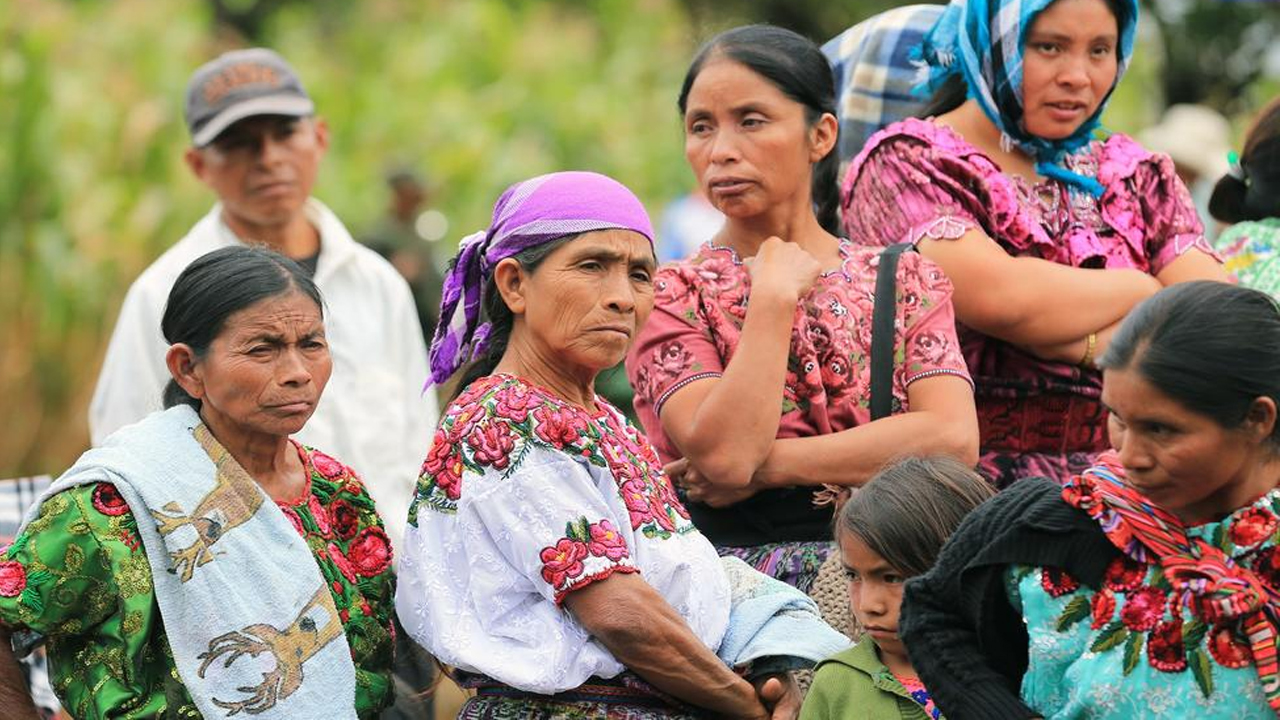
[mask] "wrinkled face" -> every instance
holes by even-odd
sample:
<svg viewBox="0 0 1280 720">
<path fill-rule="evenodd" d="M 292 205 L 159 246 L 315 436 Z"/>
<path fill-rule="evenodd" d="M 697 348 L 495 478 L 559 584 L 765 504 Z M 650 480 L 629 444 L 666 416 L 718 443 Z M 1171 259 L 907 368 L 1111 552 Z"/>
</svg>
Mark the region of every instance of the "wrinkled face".
<svg viewBox="0 0 1280 720">
<path fill-rule="evenodd" d="M 1127 369 L 1109 369 L 1104 372 L 1103 402 L 1110 412 L 1109 425 L 1110 439 L 1128 476 L 1128 483 L 1152 501 L 1186 521 L 1197 522 L 1223 515 L 1250 501 L 1253 497 L 1240 497 L 1241 491 L 1252 494 L 1246 486 L 1258 452 L 1258 442 L 1243 430 L 1224 428 L 1212 418 L 1190 410 L 1158 390 L 1136 371 Z"/>
<path fill-rule="evenodd" d="M 1118 22 L 1103 0 L 1057 0 L 1036 16 L 1026 33 L 1023 57 L 1023 127 L 1029 134 L 1048 140 L 1058 140 L 1068 137 L 1095 113 L 1115 82 L 1118 68 Z"/>
<path fill-rule="evenodd" d="M 857 621 L 874 640 L 881 651 L 905 656 L 906 650 L 898 635 L 898 624 L 905 577 L 886 562 L 883 557 L 873 551 L 857 536 L 842 528 L 839 533 L 839 545 L 849 585 L 851 609 Z"/>
<path fill-rule="evenodd" d="M 687 98 L 685 115 L 686 157 L 704 193 L 715 207 L 730 217 L 752 217 L 797 196 L 810 199 L 811 167 L 830 150 L 835 138 L 817 138 L 806 118 L 806 107 L 787 96 L 765 78 L 740 63 L 723 57 L 707 61 L 692 85 Z"/>
<path fill-rule="evenodd" d="M 282 226 L 297 218 L 310 194 L 316 179 L 320 161 L 328 145 L 328 131 L 323 122 L 315 119 L 280 116 L 253 116 L 234 123 L 221 133 L 207 147 L 188 150 L 187 161 L 194 173 L 220 197 L 230 224 L 249 228 Z"/>
<path fill-rule="evenodd" d="M 285 436 L 298 432 L 313 413 L 331 373 L 331 360 L 320 309 L 311 298 L 299 292 L 289 292 L 283 295 L 264 299 L 229 316 L 223 329 L 195 366 L 194 373 L 200 385 L 195 392 L 187 391 L 202 401 L 201 414 L 210 425 L 236 428 L 243 433 Z"/>
<path fill-rule="evenodd" d="M 613 229 L 585 233 L 557 248 L 531 273 L 521 272 L 521 281 L 512 310 L 523 319 L 518 331 L 524 333 L 537 354 L 547 362 L 560 365 L 571 373 L 592 375 L 615 365 L 622 360 L 653 306 L 652 278 L 656 263 L 651 245 L 643 235 L 628 230 Z"/>
</svg>

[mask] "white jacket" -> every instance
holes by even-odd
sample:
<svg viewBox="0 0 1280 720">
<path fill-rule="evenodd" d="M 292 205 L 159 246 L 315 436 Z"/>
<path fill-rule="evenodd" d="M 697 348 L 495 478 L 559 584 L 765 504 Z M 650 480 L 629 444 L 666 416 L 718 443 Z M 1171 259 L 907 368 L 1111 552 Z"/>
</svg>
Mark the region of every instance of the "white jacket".
<svg viewBox="0 0 1280 720">
<path fill-rule="evenodd" d="M 296 438 L 341 460 L 362 476 L 398 550 L 421 462 L 427 454 L 438 414 L 434 393 L 422 393 L 427 374 L 426 347 L 409 287 L 392 266 L 372 251 L 356 242 L 333 212 L 313 198 L 305 208 L 308 219 L 320 232 L 321 248 L 314 279 L 323 296 L 326 331 L 333 360 L 333 373 L 315 413 Z M 160 331 L 161 320 L 172 284 L 190 262 L 210 251 L 241 242 L 222 220 L 219 203 L 180 240 L 140 275 L 125 297 L 88 413 L 93 445 L 99 445 L 111 433 L 161 408 L 161 395 L 170 377 L 164 360 L 168 346 Z"/>
</svg>

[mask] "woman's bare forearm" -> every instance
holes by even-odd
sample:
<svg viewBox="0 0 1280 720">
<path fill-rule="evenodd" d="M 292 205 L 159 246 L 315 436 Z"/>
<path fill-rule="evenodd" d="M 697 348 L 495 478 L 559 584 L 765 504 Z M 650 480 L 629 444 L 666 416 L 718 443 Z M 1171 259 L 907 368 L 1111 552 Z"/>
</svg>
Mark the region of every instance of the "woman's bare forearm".
<svg viewBox="0 0 1280 720">
<path fill-rule="evenodd" d="M 0 708 L 4 708 L 4 717 L 16 720 L 38 720 L 38 715 L 28 689 L 25 677 L 20 668 L 11 646 L 10 632 L 0 627 Z"/>
<path fill-rule="evenodd" d="M 763 717 L 764 710 L 752 686 L 728 667 L 700 641 L 677 612 L 638 574 L 615 574 L 567 595 L 564 604 L 577 620 L 626 667 L 659 689 L 681 700 L 732 717 Z"/>
<path fill-rule="evenodd" d="M 661 420 L 668 436 L 711 483 L 719 485 L 746 485 L 757 467 L 763 462 L 776 435 L 780 421 L 791 333 L 796 302 L 753 294 L 750 300 L 740 340 L 722 376 L 706 384 L 705 390 L 696 383 L 672 396 L 663 408 Z"/>
<path fill-rule="evenodd" d="M 944 455 L 956 458 L 967 464 L 977 464 L 979 442 L 976 412 L 971 388 L 963 378 L 943 375 L 919 380 L 908 388 L 911 411 L 835 433 L 777 440 L 753 481 L 763 488 L 829 484 L 859 486 L 867 481 L 892 460 L 906 456 Z"/>
</svg>

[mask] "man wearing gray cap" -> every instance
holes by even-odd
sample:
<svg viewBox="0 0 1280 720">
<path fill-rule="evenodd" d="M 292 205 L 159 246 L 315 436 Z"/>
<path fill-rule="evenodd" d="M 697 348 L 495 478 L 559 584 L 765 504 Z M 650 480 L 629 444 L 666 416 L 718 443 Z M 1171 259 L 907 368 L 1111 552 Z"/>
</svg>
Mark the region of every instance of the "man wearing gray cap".
<svg viewBox="0 0 1280 720">
<path fill-rule="evenodd" d="M 172 284 L 188 263 L 212 250 L 239 243 L 263 244 L 296 260 L 311 272 L 325 299 L 326 330 L 333 361 L 333 374 L 316 412 L 298 436 L 302 442 L 331 451 L 351 464 L 373 495 L 393 543 L 399 545 L 420 464 L 427 451 L 437 414 L 434 396 L 421 392 L 427 376 L 425 344 L 409 287 L 387 261 L 354 241 L 337 216 L 310 195 L 330 135 L 324 121 L 314 116 L 314 106 L 293 69 L 277 53 L 264 49 L 230 51 L 196 70 L 187 87 L 185 114 L 193 142 L 184 157 L 195 176 L 216 193 L 220 202 L 179 241 L 143 272 L 128 291 L 108 349 L 88 415 L 95 446 L 112 432 L 160 408 L 161 391 L 169 377 L 159 322 Z"/>
</svg>

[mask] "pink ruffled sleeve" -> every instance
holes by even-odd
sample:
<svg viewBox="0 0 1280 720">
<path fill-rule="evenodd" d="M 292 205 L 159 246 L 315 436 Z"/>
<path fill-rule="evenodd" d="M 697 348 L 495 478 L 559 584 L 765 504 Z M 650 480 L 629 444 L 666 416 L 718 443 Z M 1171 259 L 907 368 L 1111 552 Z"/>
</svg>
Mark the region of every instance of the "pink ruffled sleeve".
<svg viewBox="0 0 1280 720">
<path fill-rule="evenodd" d="M 683 387 L 697 380 L 721 376 L 726 362 L 711 335 L 710 326 L 701 308 L 697 292 L 683 268 L 674 266 L 662 268 L 655 277 L 655 304 L 652 313 L 639 333 L 626 361 L 628 377 L 635 392 L 634 407 L 648 435 L 666 461 L 678 455 L 661 430 L 659 415 L 666 400 Z"/>
<path fill-rule="evenodd" d="M 1139 166 L 1132 179 L 1133 191 L 1140 202 L 1146 231 L 1145 236 L 1146 251 L 1152 274 L 1158 274 L 1169 264 L 1188 251 L 1196 249 L 1216 258 L 1216 254 L 1205 239 L 1203 226 L 1188 190 L 1176 173 L 1172 161 L 1165 155 L 1155 154 Z"/>
<path fill-rule="evenodd" d="M 957 239 L 969 230 L 983 226 L 979 220 L 985 213 L 982 201 L 972 188 L 979 186 L 972 165 L 962 157 L 943 151 L 913 135 L 884 136 L 878 145 L 851 165 L 842 187 L 842 208 L 844 228 L 848 237 L 856 243 L 883 246 L 905 241 L 915 244 L 924 239 Z"/>
</svg>

